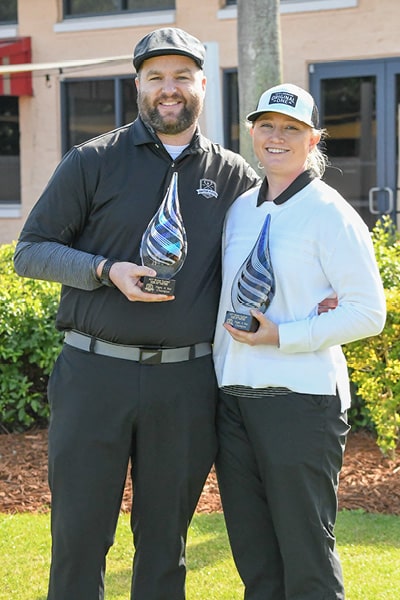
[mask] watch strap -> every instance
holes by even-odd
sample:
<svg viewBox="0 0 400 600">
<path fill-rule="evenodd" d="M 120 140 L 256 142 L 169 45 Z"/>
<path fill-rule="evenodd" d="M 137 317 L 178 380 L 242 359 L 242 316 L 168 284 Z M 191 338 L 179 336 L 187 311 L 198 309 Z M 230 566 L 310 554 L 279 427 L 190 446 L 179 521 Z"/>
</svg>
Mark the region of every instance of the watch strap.
<svg viewBox="0 0 400 600">
<path fill-rule="evenodd" d="M 118 262 L 117 260 L 111 259 L 107 259 L 103 265 L 100 277 L 100 282 L 104 285 L 110 287 L 115 287 L 114 283 L 111 280 L 109 275 L 111 267 L 112 267 L 114 263 Z"/>
</svg>

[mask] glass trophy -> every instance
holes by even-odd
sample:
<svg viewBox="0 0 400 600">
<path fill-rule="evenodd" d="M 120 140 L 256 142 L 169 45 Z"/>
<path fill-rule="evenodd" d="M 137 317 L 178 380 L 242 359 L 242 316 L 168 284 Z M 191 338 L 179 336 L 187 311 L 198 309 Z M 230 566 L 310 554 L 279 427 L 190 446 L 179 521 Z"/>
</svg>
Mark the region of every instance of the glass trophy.
<svg viewBox="0 0 400 600">
<path fill-rule="evenodd" d="M 250 313 L 250 309 L 256 309 L 264 313 L 272 301 L 275 291 L 275 280 L 269 250 L 269 237 L 271 217 L 268 213 L 254 247 L 240 268 L 232 284 L 231 295 L 232 304 L 234 311 L 227 311 L 225 321 L 237 329 L 245 331 L 254 332 L 258 329 L 259 323 Z"/>
<path fill-rule="evenodd" d="M 178 173 L 174 172 L 168 190 L 158 210 L 148 225 L 146 230 L 142 237 L 140 249 L 140 254 L 143 265 L 153 268 L 157 273 L 156 277 L 143 276 L 143 291 L 156 294 L 174 295 L 175 282 L 173 278 L 183 266 L 187 253 L 187 243 L 186 234 L 180 210 L 178 191 Z"/>
</svg>

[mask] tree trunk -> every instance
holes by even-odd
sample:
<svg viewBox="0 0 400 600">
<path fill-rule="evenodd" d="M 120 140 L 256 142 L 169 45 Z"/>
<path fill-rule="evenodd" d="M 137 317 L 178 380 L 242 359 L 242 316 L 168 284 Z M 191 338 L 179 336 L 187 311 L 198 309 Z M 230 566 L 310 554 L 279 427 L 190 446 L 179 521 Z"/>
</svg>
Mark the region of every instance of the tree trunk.
<svg viewBox="0 0 400 600">
<path fill-rule="evenodd" d="M 257 162 L 253 152 L 251 140 L 246 123 L 246 115 L 256 109 L 258 100 L 263 91 L 282 82 L 282 69 L 279 0 L 237 0 L 238 70 L 240 141 L 240 152 L 248 162 L 256 168 Z"/>
</svg>

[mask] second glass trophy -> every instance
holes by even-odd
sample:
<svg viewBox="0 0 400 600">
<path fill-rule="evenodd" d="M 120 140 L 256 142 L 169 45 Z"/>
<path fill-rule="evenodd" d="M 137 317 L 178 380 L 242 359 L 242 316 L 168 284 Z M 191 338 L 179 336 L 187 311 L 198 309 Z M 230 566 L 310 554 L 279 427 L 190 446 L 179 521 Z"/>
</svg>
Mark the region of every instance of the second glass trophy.
<svg viewBox="0 0 400 600">
<path fill-rule="evenodd" d="M 153 268 L 158 274 L 154 277 L 143 277 L 143 291 L 156 294 L 174 295 L 175 282 L 173 278 L 182 267 L 187 255 L 187 239 L 180 208 L 178 190 L 178 173 L 174 172 L 168 190 L 159 208 L 147 227 L 142 237 L 140 249 L 140 254 L 143 265 Z"/>
<path fill-rule="evenodd" d="M 245 331 L 254 332 L 258 329 L 259 323 L 250 313 L 251 309 L 256 309 L 264 313 L 272 301 L 275 291 L 275 279 L 269 249 L 269 237 L 271 217 L 268 213 L 264 222 L 254 247 L 240 268 L 233 282 L 231 292 L 231 300 L 234 311 L 227 311 L 225 321 L 237 329 Z"/>
</svg>

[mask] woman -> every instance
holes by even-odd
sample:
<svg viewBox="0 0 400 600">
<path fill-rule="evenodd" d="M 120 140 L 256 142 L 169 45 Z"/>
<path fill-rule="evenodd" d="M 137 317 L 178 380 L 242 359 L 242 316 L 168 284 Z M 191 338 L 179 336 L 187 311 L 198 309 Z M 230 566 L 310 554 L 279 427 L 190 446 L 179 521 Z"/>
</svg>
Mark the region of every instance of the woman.
<svg viewBox="0 0 400 600">
<path fill-rule="evenodd" d="M 350 402 L 347 368 L 340 344 L 378 334 L 385 323 L 385 298 L 368 229 L 356 212 L 336 191 L 321 181 L 326 161 L 318 148 L 322 133 L 318 128 L 318 112 L 313 99 L 306 91 L 290 83 L 267 90 L 261 97 L 256 111 L 249 114 L 254 151 L 266 174 L 260 188 L 244 193 L 233 205 L 227 215 L 223 245 L 223 283 L 214 349 L 215 366 L 221 392 L 218 422 L 220 448 L 217 463 L 217 473 L 228 531 L 235 562 L 245 586 L 245 600 L 331 600 L 345 598 L 340 562 L 335 549 L 334 527 L 337 513 L 337 488 L 348 427 L 346 417 Z M 233 310 L 231 301 L 232 283 L 252 248 L 267 215 L 270 215 L 269 251 L 275 278 L 274 295 L 266 311 L 250 310 L 259 324 L 257 332 L 240 330 L 225 322 L 225 313 Z M 338 308 L 318 315 L 318 302 L 337 293 Z"/>
</svg>

